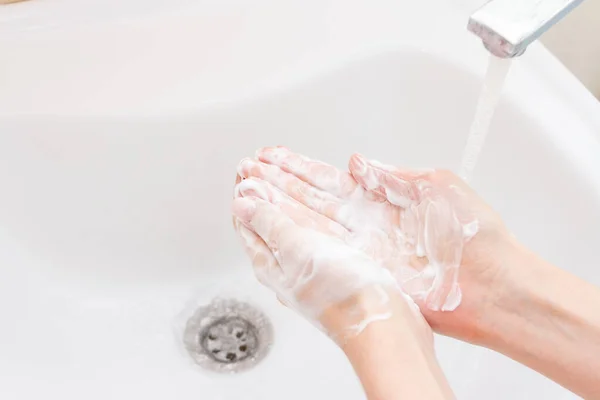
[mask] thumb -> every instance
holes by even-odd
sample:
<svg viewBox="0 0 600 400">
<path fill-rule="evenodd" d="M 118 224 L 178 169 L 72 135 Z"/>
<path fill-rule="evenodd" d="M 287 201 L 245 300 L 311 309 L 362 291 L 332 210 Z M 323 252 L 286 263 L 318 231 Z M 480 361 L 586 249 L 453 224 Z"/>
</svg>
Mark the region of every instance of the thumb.
<svg viewBox="0 0 600 400">
<path fill-rule="evenodd" d="M 354 178 L 365 190 L 375 192 L 384 197 L 392 204 L 400 207 L 405 208 L 414 202 L 418 202 L 420 198 L 419 190 L 414 182 L 415 178 L 425 178 L 424 174 L 417 174 L 407 171 L 403 171 L 395 167 L 382 164 L 376 161 L 369 160 L 359 154 L 355 154 L 350 158 L 349 169 Z"/>
</svg>

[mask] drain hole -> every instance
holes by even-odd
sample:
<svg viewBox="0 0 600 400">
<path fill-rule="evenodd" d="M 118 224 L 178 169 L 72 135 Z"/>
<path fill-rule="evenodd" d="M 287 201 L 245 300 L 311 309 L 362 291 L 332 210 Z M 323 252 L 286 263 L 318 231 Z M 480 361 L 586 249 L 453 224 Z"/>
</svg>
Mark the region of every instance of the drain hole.
<svg viewBox="0 0 600 400">
<path fill-rule="evenodd" d="M 219 299 L 207 306 L 199 308 L 187 324 L 184 339 L 187 350 L 198 364 L 216 371 L 235 372 L 250 368 L 263 358 L 267 353 L 270 347 L 272 339 L 272 328 L 269 322 L 262 313 L 246 304 L 231 300 L 223 300 Z"/>
<path fill-rule="evenodd" d="M 258 333 L 256 327 L 247 320 L 239 317 L 225 317 L 215 321 L 205 328 L 204 335 L 201 335 L 199 339 L 200 345 L 214 360 L 223 363 L 227 363 L 238 362 L 255 354 L 259 346 Z"/>
</svg>

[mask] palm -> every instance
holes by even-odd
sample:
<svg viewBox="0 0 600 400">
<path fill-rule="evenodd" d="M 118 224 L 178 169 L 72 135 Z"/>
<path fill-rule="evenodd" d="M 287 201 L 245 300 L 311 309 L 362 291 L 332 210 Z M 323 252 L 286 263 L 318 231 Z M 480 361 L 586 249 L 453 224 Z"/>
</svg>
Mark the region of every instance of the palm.
<svg viewBox="0 0 600 400">
<path fill-rule="evenodd" d="M 461 274 L 460 285 L 464 288 L 476 275 L 486 276 L 485 265 L 480 262 L 482 242 L 485 245 L 486 227 L 502 225 L 498 218 L 461 179 L 446 171 L 430 171 L 422 172 L 402 171 L 375 163 L 366 164 L 362 157 L 354 156 L 351 160 L 349 173 L 320 162 L 311 160 L 282 148 L 265 148 L 257 153 L 258 160 L 245 160 L 240 164 L 239 173 L 243 178 L 266 181 L 271 189 L 254 195 L 280 196 L 282 192 L 292 197 L 281 196 L 280 207 L 286 208 L 298 222 L 304 221 L 322 232 L 339 237 L 352 246 L 360 249 L 392 273 L 404 290 L 419 303 L 432 310 L 454 309 L 460 301 L 458 271 L 460 266 L 467 266 L 467 274 Z M 473 243 L 467 243 L 479 228 L 481 232 Z M 317 214 L 319 218 L 306 218 L 307 213 Z M 247 182 L 249 190 L 253 190 L 251 182 Z"/>
</svg>

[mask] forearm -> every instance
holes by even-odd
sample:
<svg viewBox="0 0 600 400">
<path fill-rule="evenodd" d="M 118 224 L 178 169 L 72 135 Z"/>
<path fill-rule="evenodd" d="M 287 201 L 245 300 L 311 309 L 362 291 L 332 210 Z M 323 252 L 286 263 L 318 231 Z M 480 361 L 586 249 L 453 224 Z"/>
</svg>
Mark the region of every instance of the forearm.
<svg viewBox="0 0 600 400">
<path fill-rule="evenodd" d="M 487 315 L 482 321 L 482 344 L 508 356 L 530 367 L 585 398 L 596 399 L 600 398 L 600 290 L 572 275 L 549 264 L 530 252 L 518 246 L 515 263 L 506 274 L 504 284 L 500 288 L 495 303 L 490 306 Z"/>
<path fill-rule="evenodd" d="M 455 398 L 435 357 L 431 333 L 423 320 L 417 318 L 404 298 L 399 296 L 392 298 L 394 312 L 389 319 L 372 322 L 357 336 L 345 340 L 339 344 L 352 364 L 364 388 L 369 400 L 422 399 L 450 399 Z"/>
</svg>

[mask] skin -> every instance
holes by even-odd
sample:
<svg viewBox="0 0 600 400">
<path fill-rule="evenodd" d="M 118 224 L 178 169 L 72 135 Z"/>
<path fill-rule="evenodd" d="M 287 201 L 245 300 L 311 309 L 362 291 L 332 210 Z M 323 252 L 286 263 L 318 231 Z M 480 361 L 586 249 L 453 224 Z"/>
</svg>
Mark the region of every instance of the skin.
<svg viewBox="0 0 600 400">
<path fill-rule="evenodd" d="M 455 398 L 435 358 L 431 330 L 414 304 L 394 283 L 390 276 L 375 262 L 337 239 L 305 226 L 318 227 L 319 222 L 313 213 L 293 213 L 286 202 L 283 209 L 289 211 L 297 220 L 291 218 L 275 204 L 253 196 L 235 198 L 232 209 L 236 225 L 259 280 L 275 291 L 282 302 L 313 322 L 339 344 L 354 368 L 370 400 L 417 398 L 437 400 Z M 318 256 L 322 244 L 339 249 L 333 255 L 323 258 Z M 356 326 L 371 320 L 373 320 L 358 331 Z M 370 269 L 383 272 L 382 275 L 367 273 Z M 360 266 L 343 271 L 349 264 Z M 383 291 L 385 300 L 380 300 Z M 327 289 L 323 294 L 321 288 Z M 310 278 L 306 277 L 309 270 Z"/>
<path fill-rule="evenodd" d="M 361 242 L 360 250 L 393 275 L 398 264 L 404 263 L 415 269 L 435 259 L 444 261 L 450 272 L 444 275 L 443 284 L 423 296 L 410 284 L 397 277 L 399 291 L 411 295 L 430 326 L 437 332 L 496 350 L 534 369 L 585 398 L 600 398 L 600 299 L 600 290 L 549 264 L 520 245 L 505 227 L 500 217 L 462 180 L 448 171 L 418 171 L 404 170 L 370 161 L 359 155 L 351 156 L 348 173 L 281 148 L 265 148 L 258 151 L 255 160 L 243 160 L 238 169 L 238 180 L 258 180 L 264 186 L 303 206 L 302 213 L 295 207 L 287 207 L 287 212 L 298 224 L 353 245 L 352 236 L 365 227 L 348 225 L 339 212 L 345 201 L 360 188 L 364 189 L 364 201 L 381 204 L 382 219 L 390 222 L 378 228 L 383 234 L 365 232 L 371 240 Z M 406 353 L 407 349 L 419 349 L 421 360 L 429 360 L 420 364 L 417 356 L 410 360 L 414 365 L 431 365 L 430 350 L 413 330 L 407 329 L 412 321 L 396 307 L 391 307 L 392 318 L 369 324 L 361 333 L 342 345 L 365 387 L 370 399 L 389 399 L 402 390 L 399 375 L 379 380 L 374 371 L 380 370 L 376 365 L 391 365 L 396 368 L 390 352 L 376 355 L 374 343 L 389 340 L 401 347 L 395 355 Z M 442 233 L 423 257 L 397 258 L 394 247 L 398 241 L 385 240 L 404 227 L 401 222 L 408 210 L 417 209 L 430 199 L 445 201 L 446 225 L 433 225 L 432 232 Z M 444 379 L 440 378 L 435 367 L 413 370 L 438 383 L 439 396 L 449 396 Z M 462 300 L 453 312 L 441 312 L 439 307 L 454 290 L 454 282 L 460 289 Z M 477 235 L 458 235 L 458 226 L 464 227 L 477 220 Z M 237 196 L 253 195 L 260 197 L 265 195 L 242 187 Z M 403 337 L 403 341 L 393 340 L 392 336 Z M 453 250 L 459 246 L 459 258 Z M 285 210 L 287 206 L 279 204 L 278 208 Z"/>
<path fill-rule="evenodd" d="M 478 307 L 473 307 L 479 318 L 466 324 L 471 333 L 472 342 L 495 350 L 539 372 L 585 399 L 600 399 L 600 289 L 548 263 L 513 240 L 507 247 L 501 262 L 504 271 L 497 278 L 490 294 L 484 295 L 483 283 L 476 282 L 482 302 Z M 446 322 L 451 316 L 445 316 L 442 322 Z"/>
<path fill-rule="evenodd" d="M 455 399 L 453 394 L 435 356 L 430 328 L 416 317 L 402 296 L 396 296 L 392 298 L 394 315 L 388 319 L 369 324 L 363 332 L 340 345 L 353 366 L 365 390 L 368 400 L 414 399 Z M 340 311 L 333 308 L 334 315 Z"/>
</svg>

